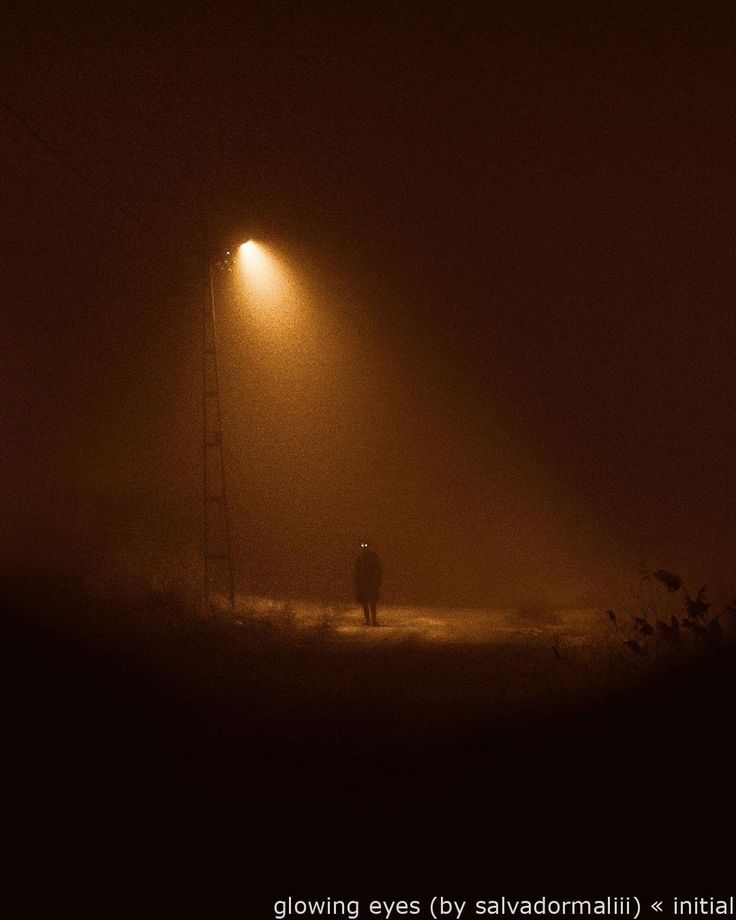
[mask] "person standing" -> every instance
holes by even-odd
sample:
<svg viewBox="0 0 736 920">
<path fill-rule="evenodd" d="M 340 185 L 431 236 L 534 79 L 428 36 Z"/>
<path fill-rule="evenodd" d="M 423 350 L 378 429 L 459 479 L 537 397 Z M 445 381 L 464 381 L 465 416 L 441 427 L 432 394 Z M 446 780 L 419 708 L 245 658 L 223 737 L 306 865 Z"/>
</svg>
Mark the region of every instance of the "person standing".
<svg viewBox="0 0 736 920">
<path fill-rule="evenodd" d="M 367 542 L 360 542 L 360 552 L 355 562 L 354 575 L 354 580 L 356 600 L 363 608 L 366 625 L 377 626 L 377 605 L 379 598 L 382 576 L 382 565 L 377 553 L 370 548 Z"/>
</svg>

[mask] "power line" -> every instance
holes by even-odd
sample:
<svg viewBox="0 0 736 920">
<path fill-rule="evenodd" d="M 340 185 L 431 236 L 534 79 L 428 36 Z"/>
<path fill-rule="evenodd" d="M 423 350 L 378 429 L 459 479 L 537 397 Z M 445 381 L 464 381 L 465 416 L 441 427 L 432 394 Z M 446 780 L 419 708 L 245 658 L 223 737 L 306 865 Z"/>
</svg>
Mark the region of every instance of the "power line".
<svg viewBox="0 0 736 920">
<path fill-rule="evenodd" d="M 0 93 L 0 104 L 22 127 L 35 140 L 83 184 L 85 185 L 109 206 L 116 210 L 128 220 L 134 223 L 140 228 L 145 228 L 145 223 L 133 212 L 111 197 L 104 187 L 95 182 L 85 173 L 81 170 L 63 153 L 34 128 L 23 115 Z"/>
</svg>

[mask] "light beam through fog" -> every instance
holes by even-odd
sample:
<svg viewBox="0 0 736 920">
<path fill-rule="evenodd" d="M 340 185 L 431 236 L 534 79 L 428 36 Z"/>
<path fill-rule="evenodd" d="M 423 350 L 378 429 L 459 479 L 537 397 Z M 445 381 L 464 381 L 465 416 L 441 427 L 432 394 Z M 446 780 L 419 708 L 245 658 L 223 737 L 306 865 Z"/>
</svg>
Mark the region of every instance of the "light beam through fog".
<svg viewBox="0 0 736 920">
<path fill-rule="evenodd" d="M 275 253 L 268 247 L 251 239 L 241 245 L 238 251 L 237 263 L 244 292 L 256 306 L 271 308 L 284 308 L 293 294 L 288 271 Z"/>
</svg>

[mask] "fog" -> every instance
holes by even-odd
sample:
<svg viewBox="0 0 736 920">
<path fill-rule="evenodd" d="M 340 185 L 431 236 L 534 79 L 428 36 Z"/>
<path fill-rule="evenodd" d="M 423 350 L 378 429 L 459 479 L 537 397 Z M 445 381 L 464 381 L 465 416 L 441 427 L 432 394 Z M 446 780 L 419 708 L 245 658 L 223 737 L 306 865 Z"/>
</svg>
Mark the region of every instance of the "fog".
<svg viewBox="0 0 736 920">
<path fill-rule="evenodd" d="M 265 10 L 220 20 L 214 10 L 170 19 L 153 11 L 142 17 L 7 19 L 14 50 L 2 64 L 9 94 L 30 125 L 52 139 L 57 157 L 3 110 L 1 197 L 6 215 L 2 278 L 4 555 L 10 566 L 196 587 L 201 574 L 201 317 L 203 284 L 198 224 L 204 214 L 214 244 L 224 248 L 252 235 L 270 245 L 293 279 L 280 306 L 260 311 L 231 277 L 216 277 L 225 460 L 231 495 L 237 589 L 243 592 L 349 600 L 351 564 L 359 538 L 371 540 L 385 561 L 387 597 L 395 602 L 472 604 L 603 603 L 636 583 L 639 567 L 668 567 L 729 591 L 733 525 L 732 230 L 731 93 L 714 91 L 733 78 L 717 11 L 668 24 L 663 41 L 656 25 L 550 11 L 530 21 L 498 11 L 449 31 L 440 16 L 353 24 L 317 10 L 285 20 Z M 488 44 L 472 39 L 482 24 Z"/>
</svg>

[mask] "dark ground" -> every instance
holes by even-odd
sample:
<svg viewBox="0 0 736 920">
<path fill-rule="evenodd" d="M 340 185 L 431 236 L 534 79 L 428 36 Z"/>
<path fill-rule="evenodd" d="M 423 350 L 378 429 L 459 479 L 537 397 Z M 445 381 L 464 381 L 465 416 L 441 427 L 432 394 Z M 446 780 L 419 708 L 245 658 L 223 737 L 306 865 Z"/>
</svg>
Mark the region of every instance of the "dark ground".
<svg viewBox="0 0 736 920">
<path fill-rule="evenodd" d="M 734 798 L 733 712 L 736 656 L 729 647 L 604 700 L 559 706 L 540 701 L 536 714 L 478 702 L 488 662 L 466 645 L 443 649 L 409 645 L 388 651 L 341 646 L 319 637 L 298 640 L 260 628 L 233 641 L 232 629 L 185 620 L 175 623 L 164 598 L 157 629 L 141 619 L 104 627 L 74 595 L 40 589 L 9 602 L 2 623 L 3 722 L 8 818 L 5 829 L 13 857 L 10 879 L 29 878 L 24 890 L 28 909 L 38 899 L 121 912 L 185 906 L 215 915 L 229 902 L 241 916 L 269 916 L 268 902 L 286 896 L 425 897 L 443 890 L 465 895 L 618 893 L 718 894 L 733 880 L 732 858 L 715 835 L 729 826 Z"/>
</svg>

